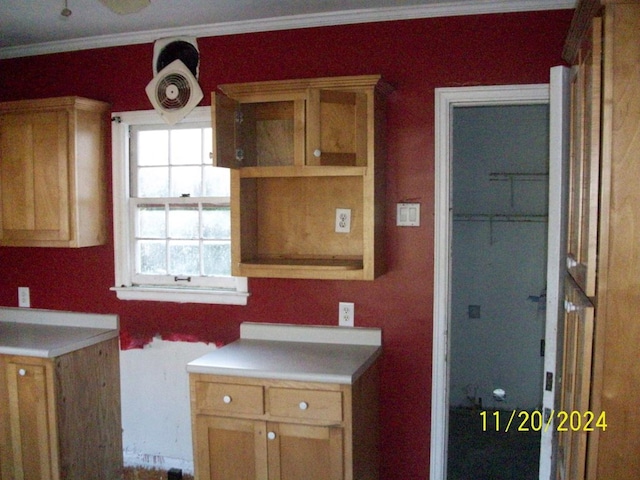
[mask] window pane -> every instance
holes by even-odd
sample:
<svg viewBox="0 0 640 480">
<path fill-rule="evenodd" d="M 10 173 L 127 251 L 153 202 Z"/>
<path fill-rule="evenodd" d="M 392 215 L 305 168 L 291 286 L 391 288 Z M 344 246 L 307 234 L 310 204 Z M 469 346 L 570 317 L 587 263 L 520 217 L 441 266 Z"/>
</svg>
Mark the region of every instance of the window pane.
<svg viewBox="0 0 640 480">
<path fill-rule="evenodd" d="M 204 242 L 203 251 L 204 274 L 212 276 L 230 276 L 231 255 L 230 242 L 214 242 L 209 241 Z"/>
<path fill-rule="evenodd" d="M 180 239 L 195 239 L 199 238 L 199 214 L 197 206 L 170 205 L 168 223 L 168 234 L 169 238 Z"/>
<path fill-rule="evenodd" d="M 201 196 L 201 183 L 202 167 L 172 167 L 170 196 L 175 197 L 179 197 L 187 194 L 193 197 Z"/>
<path fill-rule="evenodd" d="M 230 209 L 227 207 L 203 207 L 202 216 L 202 238 L 209 239 L 230 239 L 231 235 L 230 224 Z"/>
<path fill-rule="evenodd" d="M 168 183 L 169 185 L 169 171 L 168 167 L 147 167 L 138 169 L 138 182 L 137 197 L 166 197 L 169 192 Z"/>
<path fill-rule="evenodd" d="M 138 131 L 138 149 L 137 162 L 138 166 L 168 165 L 168 132 L 167 130 L 153 130 L 151 131 Z"/>
<path fill-rule="evenodd" d="M 226 168 L 207 166 L 205 166 L 203 170 L 204 177 L 203 194 L 205 196 L 228 197 L 230 196 L 230 169 Z"/>
<path fill-rule="evenodd" d="M 202 164 L 202 129 L 178 129 L 171 131 L 171 145 L 170 156 L 172 165 L 198 165 Z"/>
<path fill-rule="evenodd" d="M 137 242 L 138 255 L 140 260 L 139 267 L 139 273 L 146 274 L 163 275 L 167 273 L 166 266 L 166 246 L 165 241 L 160 240 L 141 240 Z"/>
<path fill-rule="evenodd" d="M 135 162 L 131 192 L 133 196 L 145 199 L 137 202 L 133 212 L 135 216 L 135 230 L 133 238 L 136 257 L 136 275 L 154 277 L 148 281 L 160 284 L 175 285 L 174 276 L 190 277 L 194 283 L 199 283 L 197 277 L 203 276 L 210 277 L 205 283 L 215 281 L 214 277 L 227 277 L 231 276 L 230 213 L 228 202 L 230 195 L 230 173 L 228 169 L 214 167 L 211 158 L 213 135 L 211 127 L 204 128 L 199 124 L 193 124 L 186 127 L 136 126 L 132 145 L 138 150 L 131 155 Z"/>
<path fill-rule="evenodd" d="M 159 206 L 145 205 L 138 206 L 138 229 L 137 236 L 145 238 L 166 238 L 166 224 L 165 209 L 164 205 Z"/>
<path fill-rule="evenodd" d="M 169 241 L 169 270 L 172 275 L 200 275 L 200 254 L 198 241 Z"/>
</svg>

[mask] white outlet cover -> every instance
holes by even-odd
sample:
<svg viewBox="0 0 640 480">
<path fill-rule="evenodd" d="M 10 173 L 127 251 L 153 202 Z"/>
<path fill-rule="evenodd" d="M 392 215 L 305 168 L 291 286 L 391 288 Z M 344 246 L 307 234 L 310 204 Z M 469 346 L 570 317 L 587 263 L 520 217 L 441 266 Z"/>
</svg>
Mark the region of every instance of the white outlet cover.
<svg viewBox="0 0 640 480">
<path fill-rule="evenodd" d="M 335 233 L 350 233 L 351 227 L 351 209 L 341 208 L 336 208 L 335 229 Z"/>
<path fill-rule="evenodd" d="M 28 308 L 30 307 L 30 292 L 29 287 L 18 287 L 18 301 L 19 307 L 23 307 Z"/>
<path fill-rule="evenodd" d="M 354 303 L 350 302 L 339 302 L 339 312 L 338 325 L 345 327 L 354 327 Z"/>
</svg>

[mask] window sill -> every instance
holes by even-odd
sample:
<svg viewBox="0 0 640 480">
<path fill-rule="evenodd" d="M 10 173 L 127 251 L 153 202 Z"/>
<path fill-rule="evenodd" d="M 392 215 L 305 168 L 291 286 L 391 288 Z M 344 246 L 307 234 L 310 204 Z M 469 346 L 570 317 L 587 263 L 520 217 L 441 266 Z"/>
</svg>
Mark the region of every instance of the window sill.
<svg viewBox="0 0 640 480">
<path fill-rule="evenodd" d="M 111 290 L 116 292 L 118 299 L 123 300 L 135 300 L 186 303 L 217 304 L 232 305 L 247 305 L 247 300 L 250 294 L 247 292 L 240 292 L 228 290 L 172 288 L 133 286 L 126 287 L 112 287 Z"/>
</svg>

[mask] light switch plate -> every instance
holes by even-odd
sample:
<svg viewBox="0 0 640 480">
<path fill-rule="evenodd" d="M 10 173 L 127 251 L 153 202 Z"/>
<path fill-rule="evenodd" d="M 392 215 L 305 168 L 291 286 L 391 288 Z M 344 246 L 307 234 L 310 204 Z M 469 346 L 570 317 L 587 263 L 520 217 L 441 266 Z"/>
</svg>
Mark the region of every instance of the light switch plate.
<svg viewBox="0 0 640 480">
<path fill-rule="evenodd" d="M 420 226 L 420 203 L 397 203 L 397 226 Z"/>
</svg>

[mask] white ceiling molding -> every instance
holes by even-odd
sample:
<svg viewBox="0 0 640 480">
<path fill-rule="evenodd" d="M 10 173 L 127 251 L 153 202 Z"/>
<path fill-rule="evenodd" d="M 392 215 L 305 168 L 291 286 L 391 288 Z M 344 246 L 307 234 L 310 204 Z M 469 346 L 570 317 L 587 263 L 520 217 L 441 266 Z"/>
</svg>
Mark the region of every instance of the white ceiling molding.
<svg viewBox="0 0 640 480">
<path fill-rule="evenodd" d="M 199 38 L 226 35 L 350 24 L 468 15 L 566 9 L 574 9 L 576 0 L 480 0 L 476 2 L 462 1 L 454 1 L 445 3 L 400 7 L 392 7 L 352 10 L 323 13 L 278 17 L 204 25 L 190 26 L 106 35 L 0 48 L 0 59 L 14 58 L 90 49 L 138 44 L 151 43 L 160 38 L 185 35 Z"/>
</svg>

